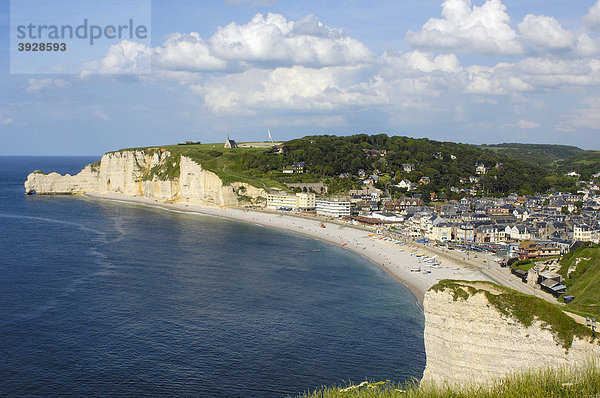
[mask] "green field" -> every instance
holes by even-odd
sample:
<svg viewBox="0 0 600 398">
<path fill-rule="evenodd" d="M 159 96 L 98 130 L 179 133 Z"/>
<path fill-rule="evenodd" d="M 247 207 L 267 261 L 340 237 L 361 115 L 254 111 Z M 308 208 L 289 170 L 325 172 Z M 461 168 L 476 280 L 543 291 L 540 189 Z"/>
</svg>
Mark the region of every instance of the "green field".
<svg viewBox="0 0 600 398">
<path fill-rule="evenodd" d="M 144 178 L 150 180 L 155 176 L 160 179 L 165 180 L 179 175 L 179 162 L 182 155 L 195 161 L 205 169 L 215 173 L 226 184 L 237 182 L 246 182 L 256 187 L 266 189 L 272 188 L 287 189 L 281 182 L 290 178 L 279 171 L 273 171 L 269 173 L 264 173 L 256 170 L 248 169 L 243 166 L 244 156 L 269 151 L 271 148 L 252 148 L 248 147 L 228 149 L 224 149 L 222 144 L 195 144 L 191 145 L 167 145 L 158 147 L 142 148 L 128 148 L 118 151 L 136 150 L 155 151 L 163 148 L 171 153 L 171 159 L 164 164 L 151 170 Z"/>
</svg>

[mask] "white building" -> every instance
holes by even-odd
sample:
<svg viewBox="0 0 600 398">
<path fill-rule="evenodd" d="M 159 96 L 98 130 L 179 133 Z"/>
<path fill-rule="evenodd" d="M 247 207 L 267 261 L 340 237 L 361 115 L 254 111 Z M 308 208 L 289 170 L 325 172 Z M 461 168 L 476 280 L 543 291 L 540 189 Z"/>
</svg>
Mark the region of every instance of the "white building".
<svg viewBox="0 0 600 398">
<path fill-rule="evenodd" d="M 351 214 L 350 207 L 350 201 L 345 198 L 322 198 L 317 200 L 316 201 L 316 211 L 317 215 L 327 216 L 332 217 L 339 217 Z"/>
<path fill-rule="evenodd" d="M 481 175 L 487 174 L 488 170 L 484 163 L 477 163 L 475 164 L 476 170 L 476 174 Z"/>
<path fill-rule="evenodd" d="M 466 243 L 470 243 L 475 242 L 475 230 L 472 224 L 461 224 L 455 231 L 455 239 L 460 242 Z"/>
<path fill-rule="evenodd" d="M 316 206 L 316 193 L 297 193 L 294 195 L 283 193 L 269 193 L 267 196 L 267 209 L 274 210 L 306 211 L 314 210 Z"/>
<path fill-rule="evenodd" d="M 452 225 L 445 223 L 440 223 L 436 225 L 433 225 L 430 233 L 426 234 L 426 237 L 430 239 L 444 242 L 452 239 Z"/>
<path fill-rule="evenodd" d="M 576 224 L 578 225 L 574 225 L 573 235 L 573 239 L 576 241 L 580 241 L 587 242 L 592 241 L 592 229 L 588 226 L 584 224 Z"/>
<path fill-rule="evenodd" d="M 314 193 L 297 193 L 296 196 L 297 197 L 298 209 L 301 211 L 310 211 L 315 210 L 316 206 L 316 194 Z"/>
</svg>

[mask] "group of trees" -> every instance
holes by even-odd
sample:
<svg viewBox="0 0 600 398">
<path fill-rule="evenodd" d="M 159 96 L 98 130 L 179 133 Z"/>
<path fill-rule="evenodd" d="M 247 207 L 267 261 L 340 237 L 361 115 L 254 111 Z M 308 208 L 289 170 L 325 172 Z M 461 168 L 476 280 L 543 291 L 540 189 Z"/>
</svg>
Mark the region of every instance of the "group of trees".
<svg viewBox="0 0 600 398">
<path fill-rule="evenodd" d="M 568 190 L 574 188 L 574 180 L 548 171 L 546 168 L 503 156 L 478 146 L 463 144 L 395 136 L 358 134 L 344 137 L 326 135 L 312 136 L 292 140 L 285 143 L 283 153 L 278 153 L 275 149 L 260 153 L 245 153 L 242 160 L 245 167 L 262 172 L 281 171 L 284 166 L 288 166 L 296 162 L 305 162 L 308 173 L 328 180 L 329 184 L 341 189 L 353 185 L 349 182 L 340 182 L 338 176 L 342 173 L 350 173 L 354 175 L 362 168 L 368 175 L 378 170 L 389 177 L 387 181 L 394 183 L 406 178 L 415 183 L 425 175 L 431 179 L 430 184 L 421 186 L 420 191 L 428 197 L 431 192 L 450 198 L 453 194 L 449 191 L 450 187 L 464 187 L 470 185 L 461 183 L 461 179 L 476 175 L 476 164 L 484 164 L 488 170 L 485 175 L 481 175 L 478 184 L 485 194 L 494 195 L 502 195 L 512 192 L 527 194 L 545 191 L 553 187 Z M 408 163 L 414 165 L 416 169 L 411 172 L 405 172 L 402 165 Z M 364 150 L 380 151 L 366 154 Z"/>
</svg>

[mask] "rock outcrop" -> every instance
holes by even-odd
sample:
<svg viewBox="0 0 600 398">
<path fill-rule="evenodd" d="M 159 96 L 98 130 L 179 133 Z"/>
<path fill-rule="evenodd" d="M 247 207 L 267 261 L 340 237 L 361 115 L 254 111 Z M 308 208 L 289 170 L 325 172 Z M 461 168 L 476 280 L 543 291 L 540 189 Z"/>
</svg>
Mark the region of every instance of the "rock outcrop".
<svg viewBox="0 0 600 398">
<path fill-rule="evenodd" d="M 186 156 L 173 156 L 167 151 L 156 148 L 113 152 L 103 155 L 99 164 L 88 165 L 77 175 L 61 175 L 57 173 L 46 174 L 38 171 L 29 174 L 25 184 L 25 193 L 47 194 L 118 193 L 133 197 L 138 196 L 161 202 L 181 202 L 205 206 L 225 207 L 238 205 L 241 197 L 252 200 L 267 196 L 265 191 L 242 182 L 236 182 L 226 186 L 215 173 L 203 169 L 201 165 Z"/>
<path fill-rule="evenodd" d="M 427 360 L 422 382 L 434 382 L 438 384 L 462 384 L 487 382 L 504 376 L 510 373 L 552 366 L 584 364 L 594 355 L 600 355 L 600 346 L 597 339 L 593 339 L 589 330 L 576 322 L 558 309 L 552 313 L 552 305 L 534 297 L 522 295 L 489 283 L 456 281 L 442 281 L 426 293 L 424 301 L 425 319 L 424 337 Z M 513 310 L 526 308 L 540 308 L 540 316 L 533 315 L 529 326 Z M 560 323 L 560 327 L 553 327 L 552 321 Z M 570 336 L 566 331 L 573 330 Z M 550 318 L 545 316 L 550 311 Z"/>
</svg>

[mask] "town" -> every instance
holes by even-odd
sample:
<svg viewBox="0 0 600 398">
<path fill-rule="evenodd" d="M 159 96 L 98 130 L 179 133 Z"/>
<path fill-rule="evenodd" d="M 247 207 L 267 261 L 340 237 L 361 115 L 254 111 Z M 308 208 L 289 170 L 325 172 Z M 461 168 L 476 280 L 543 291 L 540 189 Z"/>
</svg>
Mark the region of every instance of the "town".
<svg viewBox="0 0 600 398">
<path fill-rule="evenodd" d="M 378 172 L 368 176 L 361 168 L 355 176 L 340 174 L 340 178 L 359 178 L 362 183 L 362 188 L 349 190 L 342 195 L 329 195 L 327 185 L 322 182 L 286 184 L 296 192 L 272 191 L 268 194 L 265 207 L 267 211 L 289 212 L 319 217 L 362 226 L 382 235 L 444 249 L 491 256 L 501 266 L 512 266 L 512 273 L 527 283 L 540 285 L 542 289 L 557 297 L 566 293 L 561 277 L 557 273 L 559 257 L 587 243 L 600 243 L 600 199 L 598 181 L 600 173 L 593 174 L 591 180 L 581 180 L 576 172 L 567 173 L 570 178 L 577 178 L 577 193 L 563 192 L 552 189 L 547 193 L 535 195 L 520 195 L 513 193 L 505 197 L 487 197 L 476 190 L 478 179 L 490 170 L 483 164 L 479 163 L 475 165 L 476 175 L 469 178 L 473 185 L 472 189 L 462 189 L 463 198 L 455 200 L 438 200 L 433 193 L 426 202 L 419 193 L 410 194 L 417 186 L 430 183 L 428 177 L 421 177 L 417 183 L 404 179 L 393 185 L 388 184 L 384 189 L 375 186 L 379 179 Z M 305 162 L 298 162 L 283 168 L 283 173 L 306 173 Z M 407 194 L 401 197 L 394 197 L 389 193 L 395 186 Z M 539 259 L 557 260 L 544 262 L 555 266 L 537 266 L 535 260 Z M 416 167 L 411 164 L 403 164 L 403 171 L 412 172 Z M 568 301 L 572 296 L 566 295 L 563 300 Z"/>
</svg>

